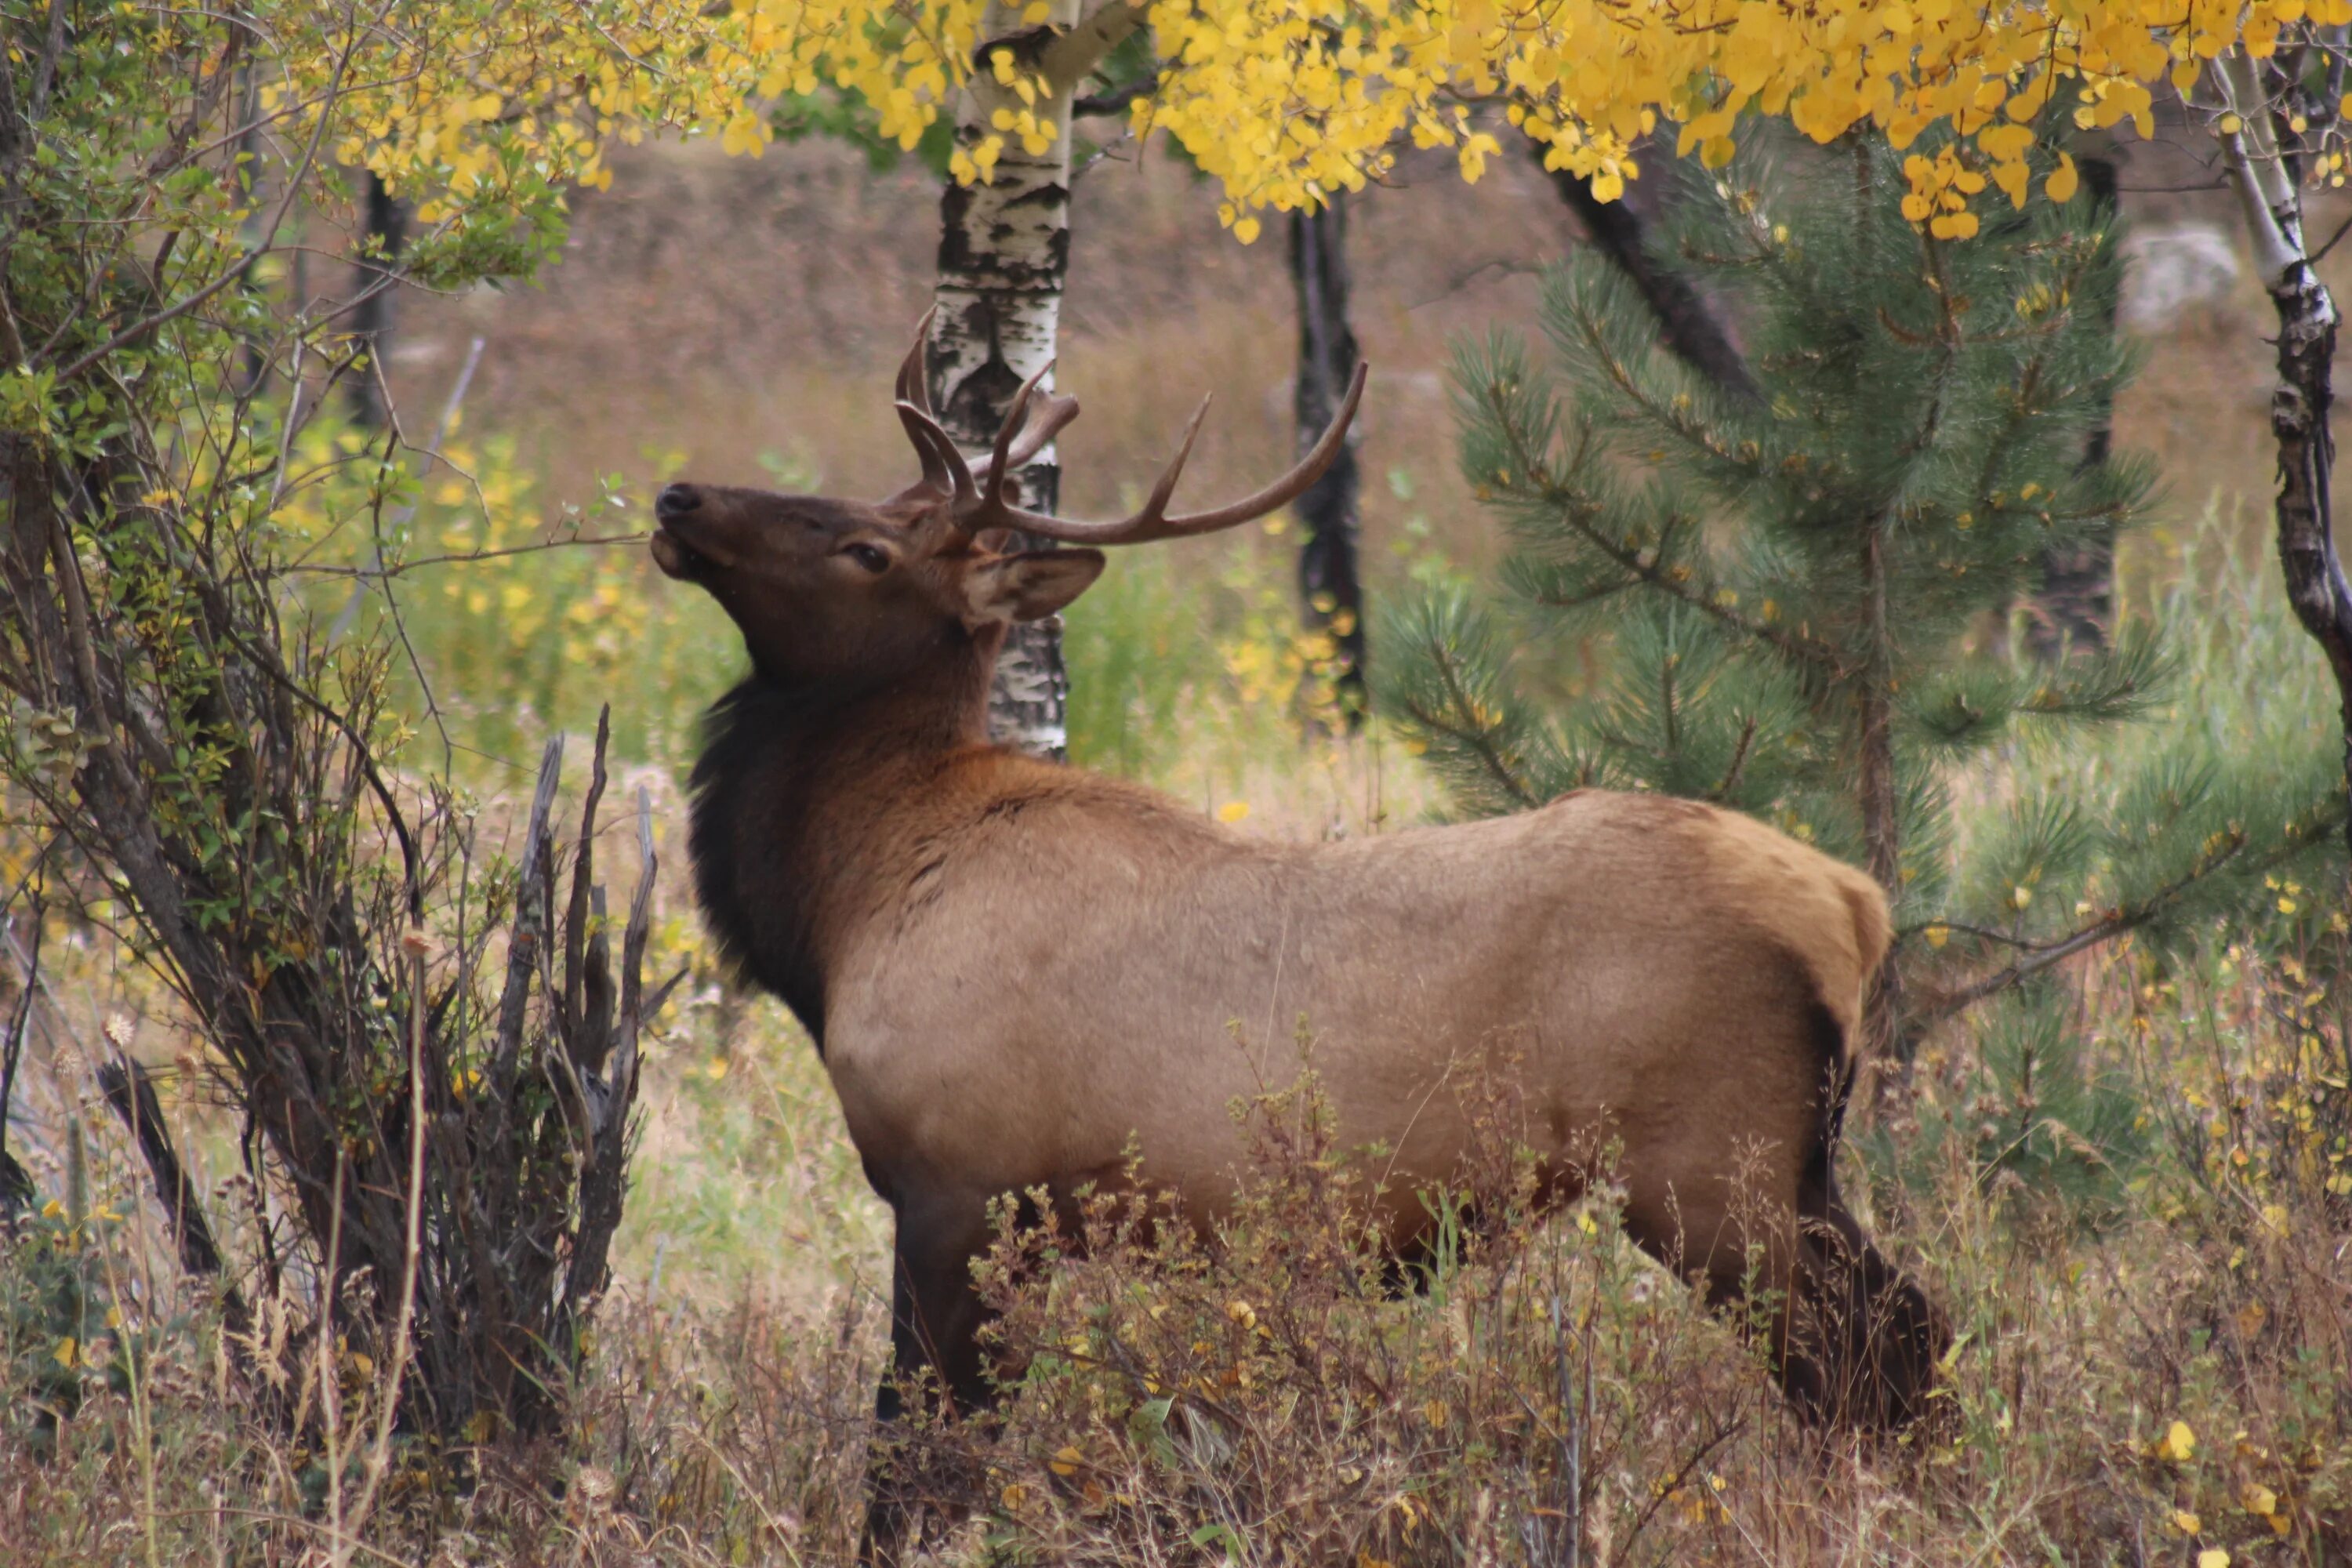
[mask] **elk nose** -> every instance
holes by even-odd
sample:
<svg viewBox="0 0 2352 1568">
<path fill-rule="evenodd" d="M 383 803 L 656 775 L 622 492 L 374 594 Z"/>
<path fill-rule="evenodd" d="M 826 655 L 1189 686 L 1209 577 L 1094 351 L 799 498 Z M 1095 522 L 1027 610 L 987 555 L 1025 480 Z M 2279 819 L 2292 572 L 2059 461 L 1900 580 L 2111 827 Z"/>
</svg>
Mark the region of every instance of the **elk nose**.
<svg viewBox="0 0 2352 1568">
<path fill-rule="evenodd" d="M 698 510 L 702 501 L 698 489 L 690 484 L 674 483 L 665 488 L 656 498 L 655 507 L 656 517 L 666 520 Z"/>
</svg>

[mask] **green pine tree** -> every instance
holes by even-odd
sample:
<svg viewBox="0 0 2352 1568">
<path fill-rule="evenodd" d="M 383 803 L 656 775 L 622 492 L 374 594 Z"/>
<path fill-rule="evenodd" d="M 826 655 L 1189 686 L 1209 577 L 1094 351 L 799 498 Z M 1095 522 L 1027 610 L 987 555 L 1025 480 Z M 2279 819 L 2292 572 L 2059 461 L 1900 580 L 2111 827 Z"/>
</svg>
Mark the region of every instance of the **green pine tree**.
<svg viewBox="0 0 2352 1568">
<path fill-rule="evenodd" d="M 2112 211 L 2039 201 L 1961 241 L 1933 239 L 1901 216 L 1899 158 L 1882 142 L 1856 139 L 1798 169 L 1755 159 L 1691 180 L 1671 245 L 1740 321 L 1761 399 L 1726 397 L 1660 347 L 1650 310 L 1614 267 L 1582 255 L 1549 278 L 1541 317 L 1564 386 L 1506 334 L 1459 353 L 1456 399 L 1465 473 L 1510 531 L 1499 595 L 1440 589 L 1392 617 L 1381 700 L 1469 813 L 1523 809 L 1583 784 L 1664 791 L 1740 808 L 1867 868 L 1891 894 L 1899 937 L 1873 1013 L 1877 1043 L 1907 1052 L 1928 1024 L 2006 992 L 2005 1008 L 2051 994 L 2029 982 L 2071 953 L 2126 931 L 2185 931 L 2294 859 L 2319 856 L 2343 805 L 2324 746 L 2252 767 L 2185 752 L 2162 757 L 2143 777 L 2018 801 L 1960 844 L 1951 793 L 1971 760 L 1998 746 L 2042 745 L 2143 713 L 2163 696 L 2172 661 L 2146 621 L 2047 666 L 2014 656 L 2004 624 L 2053 547 L 2133 528 L 2150 486 L 2143 463 L 2084 460 L 2088 437 L 2130 368 L 2107 324 L 2119 271 Z M 2053 1070 L 2048 1030 L 2024 1017 L 2000 1027 L 2032 1047 L 1987 1053 L 1992 1069 Z M 2005 1148 L 2063 1146 L 2011 1131 Z"/>
</svg>

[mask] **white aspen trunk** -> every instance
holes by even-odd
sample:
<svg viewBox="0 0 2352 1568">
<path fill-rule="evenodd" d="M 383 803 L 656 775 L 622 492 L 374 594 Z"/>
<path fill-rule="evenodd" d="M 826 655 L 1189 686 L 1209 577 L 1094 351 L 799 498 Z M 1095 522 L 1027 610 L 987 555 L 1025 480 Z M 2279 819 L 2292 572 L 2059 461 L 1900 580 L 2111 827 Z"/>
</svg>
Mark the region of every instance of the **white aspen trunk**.
<svg viewBox="0 0 2352 1568">
<path fill-rule="evenodd" d="M 2347 784 L 2352 786 L 2352 592 L 2334 537 L 2332 509 L 2332 369 L 2341 317 L 2331 294 L 2315 271 L 2305 243 L 2301 188 L 2283 153 L 2277 109 L 2264 91 L 2260 68 L 2240 48 L 2217 58 L 2210 77 L 2236 121 L 2224 121 L 2219 135 L 2224 162 L 2239 192 L 2261 280 L 2273 300 L 2279 325 L 2272 420 L 2278 455 L 2279 489 L 2273 508 L 2278 552 L 2288 598 L 2301 624 L 2326 653 L 2337 687 Z"/>
<path fill-rule="evenodd" d="M 1140 24 L 1142 12 L 1117 2 L 1084 17 L 1081 0 L 1054 0 L 1043 26 L 1023 24 L 1021 5 L 991 5 L 959 111 L 957 142 L 968 154 L 990 133 L 995 112 L 1030 108 L 1055 134 L 1043 153 L 1032 153 L 1009 132 L 989 183 L 945 187 L 935 316 L 929 344 L 932 404 L 946 431 L 974 458 L 985 455 L 1019 385 L 1054 361 L 1069 256 L 1070 106 L 1074 92 L 1103 54 Z M 1066 680 L 1059 616 L 1013 626 L 998 664 L 989 712 L 992 738 L 1033 753 L 1059 759 L 1066 754 Z M 1060 470 L 1056 447 L 1049 446 L 1013 474 L 1010 489 L 1019 505 L 1050 514 L 1057 510 Z M 1023 77 L 1048 79 L 1033 107 L 996 79 L 990 63 L 998 48 L 1010 48 Z"/>
</svg>

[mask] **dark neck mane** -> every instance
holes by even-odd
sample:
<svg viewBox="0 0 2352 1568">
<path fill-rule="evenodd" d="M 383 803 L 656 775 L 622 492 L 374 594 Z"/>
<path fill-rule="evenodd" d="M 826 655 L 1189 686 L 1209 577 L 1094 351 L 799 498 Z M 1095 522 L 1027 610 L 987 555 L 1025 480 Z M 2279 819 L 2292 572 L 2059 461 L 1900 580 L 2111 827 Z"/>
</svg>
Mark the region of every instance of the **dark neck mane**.
<svg viewBox="0 0 2352 1568">
<path fill-rule="evenodd" d="M 852 918 L 859 888 L 883 884 L 887 812 L 949 758 L 984 745 L 984 704 L 994 647 L 976 644 L 960 679 L 849 695 L 790 687 L 755 672 L 715 703 L 705 717 L 703 747 L 691 773 L 689 847 L 697 896 L 724 959 L 789 1005 L 823 1052 L 825 994 L 825 921 Z"/>
</svg>

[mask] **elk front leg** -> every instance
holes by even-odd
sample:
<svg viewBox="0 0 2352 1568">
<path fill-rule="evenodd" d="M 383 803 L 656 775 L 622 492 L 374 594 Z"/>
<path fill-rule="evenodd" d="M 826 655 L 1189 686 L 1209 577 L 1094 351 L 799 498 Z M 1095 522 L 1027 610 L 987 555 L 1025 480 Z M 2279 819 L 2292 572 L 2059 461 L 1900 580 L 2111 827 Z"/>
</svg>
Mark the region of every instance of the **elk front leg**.
<svg viewBox="0 0 2352 1568">
<path fill-rule="evenodd" d="M 938 1206 L 908 1205 L 898 1211 L 891 1307 L 891 1355 L 877 1392 L 876 1431 L 869 1470 L 869 1508 L 859 1552 L 860 1563 L 889 1568 L 900 1563 L 917 1517 L 932 1489 L 926 1482 L 945 1478 L 906 1443 L 911 1428 L 942 1411 L 950 1419 L 966 1417 L 992 1403 L 994 1393 L 978 1340 L 988 1315 L 971 1279 L 971 1263 L 984 1249 L 987 1237 L 984 1205 Z M 952 1523 L 960 1511 L 949 1504 L 929 1510 L 942 1525 Z"/>
</svg>

